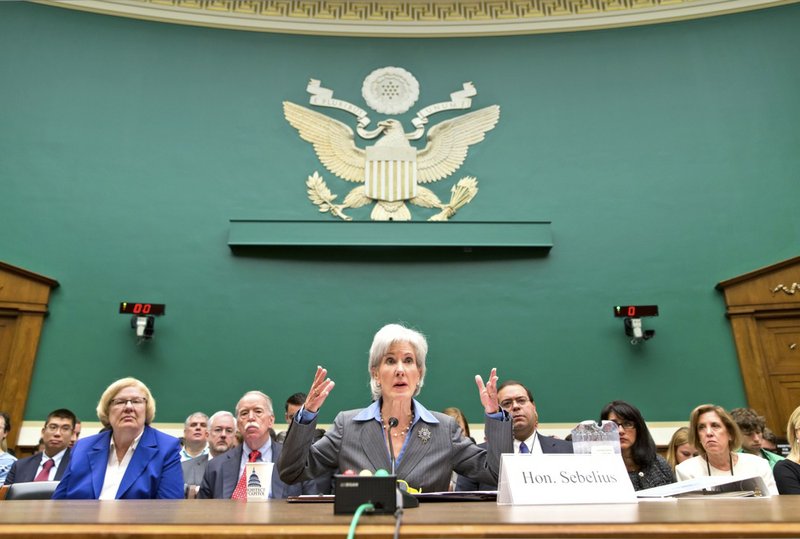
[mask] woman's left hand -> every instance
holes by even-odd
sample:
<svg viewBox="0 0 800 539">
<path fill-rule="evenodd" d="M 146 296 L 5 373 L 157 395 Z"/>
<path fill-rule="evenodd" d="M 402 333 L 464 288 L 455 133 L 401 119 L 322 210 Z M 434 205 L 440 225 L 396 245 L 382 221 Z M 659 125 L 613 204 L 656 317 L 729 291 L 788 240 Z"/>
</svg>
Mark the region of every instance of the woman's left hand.
<svg viewBox="0 0 800 539">
<path fill-rule="evenodd" d="M 493 368 L 485 385 L 480 375 L 475 375 L 475 380 L 478 387 L 481 401 L 487 414 L 492 414 L 500 411 L 497 395 L 497 386 L 498 378 L 496 374 L 496 368 Z"/>
</svg>

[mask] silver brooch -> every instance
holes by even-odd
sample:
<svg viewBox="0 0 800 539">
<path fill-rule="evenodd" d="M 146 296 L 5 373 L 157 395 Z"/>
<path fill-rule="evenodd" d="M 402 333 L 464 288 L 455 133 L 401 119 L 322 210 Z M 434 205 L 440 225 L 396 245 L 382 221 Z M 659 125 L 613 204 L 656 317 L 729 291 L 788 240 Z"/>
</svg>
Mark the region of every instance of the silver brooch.
<svg viewBox="0 0 800 539">
<path fill-rule="evenodd" d="M 426 426 L 422 426 L 419 430 L 418 435 L 419 439 L 423 442 L 421 443 L 426 443 L 430 440 L 431 434 L 429 430 Z"/>
</svg>

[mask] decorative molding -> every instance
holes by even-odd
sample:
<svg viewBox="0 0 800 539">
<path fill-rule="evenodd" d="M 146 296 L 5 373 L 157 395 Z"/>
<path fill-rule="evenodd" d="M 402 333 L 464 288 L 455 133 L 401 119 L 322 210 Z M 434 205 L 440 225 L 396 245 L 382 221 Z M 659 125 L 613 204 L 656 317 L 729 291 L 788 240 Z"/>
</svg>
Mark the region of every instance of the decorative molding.
<svg viewBox="0 0 800 539">
<path fill-rule="evenodd" d="M 800 283 L 794 282 L 788 287 L 782 284 L 780 284 L 773 288 L 770 289 L 773 295 L 781 291 L 788 295 L 793 295 L 800 290 Z"/>
<path fill-rule="evenodd" d="M 434 0 L 378 1 L 350 0 L 32 0 L 37 3 L 90 12 L 163 22 L 241 30 L 299 34 L 386 37 L 436 37 L 509 35 L 573 31 L 650 24 L 720 15 L 800 2 L 800 0 L 468 0 L 456 1 Z"/>
</svg>

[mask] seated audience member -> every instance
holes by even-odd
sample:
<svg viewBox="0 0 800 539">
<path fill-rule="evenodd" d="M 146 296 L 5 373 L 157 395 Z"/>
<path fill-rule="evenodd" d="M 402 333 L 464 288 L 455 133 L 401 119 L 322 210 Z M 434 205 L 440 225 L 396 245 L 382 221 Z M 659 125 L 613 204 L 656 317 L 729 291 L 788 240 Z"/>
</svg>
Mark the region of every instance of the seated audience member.
<svg viewBox="0 0 800 539">
<path fill-rule="evenodd" d="M 44 444 L 43 451 L 26 458 L 20 459 L 12 466 L 5 481 L 6 485 L 27 482 L 60 480 L 68 466 L 70 459 L 70 451 L 69 447 L 76 418 L 70 410 L 64 409 L 57 409 L 48 415 L 41 433 Z"/>
<path fill-rule="evenodd" d="M 497 398 L 500 407 L 510 415 L 512 420 L 513 442 L 513 453 L 549 454 L 554 453 L 573 453 L 572 443 L 549 436 L 545 436 L 538 433 L 538 412 L 530 390 L 520 382 L 513 380 L 507 380 L 497 387 Z M 458 478 L 455 489 L 459 491 L 482 490 L 497 490 L 497 483 L 479 482 L 462 475 Z M 486 443 L 478 445 L 486 448 Z"/>
<path fill-rule="evenodd" d="M 80 437 L 82 425 L 80 419 L 76 418 L 76 422 L 73 431 L 69 446 L 71 449 Z"/>
<path fill-rule="evenodd" d="M 778 490 L 780 494 L 800 494 L 800 406 L 798 406 L 791 415 L 788 422 L 786 435 L 790 445 L 790 452 L 787 458 L 775 464 L 773 471 Z"/>
<path fill-rule="evenodd" d="M 185 419 L 184 427 L 183 446 L 180 453 L 181 463 L 200 456 L 208 454 L 208 416 L 201 412 L 195 412 Z"/>
<path fill-rule="evenodd" d="M 601 412 L 601 420 L 610 420 L 617 424 L 619 432 L 621 454 L 634 490 L 642 490 L 675 482 L 673 471 L 665 459 L 657 454 L 656 445 L 640 412 L 636 407 L 624 401 L 618 400 L 607 404 Z"/>
<path fill-rule="evenodd" d="M 766 427 L 766 422 L 764 417 L 756 413 L 756 411 L 750 408 L 736 408 L 731 410 L 731 416 L 739 428 L 742 434 L 742 447 L 739 452 L 746 452 L 762 458 L 766 459 L 772 469 L 778 461 L 783 460 L 783 457 L 769 451 L 764 450 L 762 446 L 763 438 L 763 432 Z"/>
<path fill-rule="evenodd" d="M 112 383 L 103 393 L 97 406 L 97 417 L 106 429 L 97 434 L 79 440 L 72 450 L 68 468 L 53 495 L 53 499 L 180 499 L 184 497 L 183 480 L 179 457 L 180 447 L 178 439 L 150 427 L 155 415 L 156 403 L 149 389 L 140 381 L 134 378 L 123 378 Z"/>
<path fill-rule="evenodd" d="M 666 451 L 666 460 L 674 472 L 675 467 L 682 462 L 699 454 L 696 449 L 688 443 L 689 431 L 689 427 L 681 427 L 674 432 Z"/>
<path fill-rule="evenodd" d="M 242 444 L 209 461 L 198 494 L 197 498 L 235 499 L 246 500 L 246 484 L 245 467 L 248 462 L 278 462 L 283 447 L 280 443 L 272 440 L 269 434 L 269 430 L 275 422 L 271 398 L 259 391 L 251 391 L 244 394 L 236 405 L 235 414 L 238 430 L 244 440 Z M 273 469 L 270 498 L 282 498 L 304 494 L 317 494 L 304 489 L 313 487 L 309 484 L 288 485 L 280 480 L 277 464 Z"/>
<path fill-rule="evenodd" d="M 762 449 L 780 455 L 780 451 L 778 447 L 778 441 L 777 437 L 773 431 L 765 426 L 762 439 Z"/>
<path fill-rule="evenodd" d="M 467 438 L 474 442 L 476 441 L 471 437 L 468 423 L 467 419 L 465 415 L 459 408 L 455 407 L 448 407 L 441 412 L 454 418 L 460 427 L 465 438 Z"/>
<path fill-rule="evenodd" d="M 766 460 L 748 453 L 738 453 L 742 437 L 740 430 L 730 415 L 724 408 L 711 404 L 703 404 L 693 410 L 690 417 L 689 436 L 689 443 L 698 449 L 698 456 L 689 459 L 676 466 L 675 472 L 678 480 L 683 481 L 704 476 L 762 476 L 768 490 L 764 495 L 778 494 L 771 468 Z"/>
<path fill-rule="evenodd" d="M 0 485 L 4 482 L 12 466 L 17 460 L 15 457 L 7 452 L 6 438 L 11 428 L 10 416 L 5 412 L 0 411 Z"/>
<path fill-rule="evenodd" d="M 295 414 L 302 406 L 306 398 L 306 394 L 301 392 L 297 392 L 288 397 L 285 403 L 285 415 L 284 415 L 287 426 L 291 424 Z M 286 437 L 287 431 L 281 431 L 277 436 L 277 441 L 283 443 Z"/>
<path fill-rule="evenodd" d="M 184 477 L 184 482 L 187 486 L 187 497 L 196 497 L 196 492 L 202 482 L 209 460 L 214 458 L 230 450 L 237 444 L 236 433 L 236 423 L 232 413 L 225 411 L 218 411 L 208 419 L 209 435 L 208 453 L 181 463 Z"/>
</svg>

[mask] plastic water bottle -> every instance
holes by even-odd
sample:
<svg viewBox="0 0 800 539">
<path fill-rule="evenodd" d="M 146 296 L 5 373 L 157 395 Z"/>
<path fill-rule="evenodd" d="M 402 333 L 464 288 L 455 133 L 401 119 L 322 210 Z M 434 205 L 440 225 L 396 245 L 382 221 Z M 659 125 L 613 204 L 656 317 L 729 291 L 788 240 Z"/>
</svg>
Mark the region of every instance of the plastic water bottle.
<svg viewBox="0 0 800 539">
<path fill-rule="evenodd" d="M 604 420 L 599 426 L 594 420 L 587 420 L 578 424 L 572 431 L 573 451 L 577 454 L 620 454 L 619 436 L 617 424 L 612 421 Z"/>
</svg>

